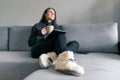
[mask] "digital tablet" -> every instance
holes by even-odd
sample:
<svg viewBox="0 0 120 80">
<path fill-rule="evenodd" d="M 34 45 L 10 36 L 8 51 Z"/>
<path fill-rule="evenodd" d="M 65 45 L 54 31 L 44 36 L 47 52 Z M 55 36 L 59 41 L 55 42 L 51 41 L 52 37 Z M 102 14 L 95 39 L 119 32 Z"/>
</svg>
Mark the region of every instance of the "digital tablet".
<svg viewBox="0 0 120 80">
<path fill-rule="evenodd" d="M 54 29 L 54 31 L 58 32 L 62 32 L 65 33 L 66 31 L 58 29 Z"/>
</svg>

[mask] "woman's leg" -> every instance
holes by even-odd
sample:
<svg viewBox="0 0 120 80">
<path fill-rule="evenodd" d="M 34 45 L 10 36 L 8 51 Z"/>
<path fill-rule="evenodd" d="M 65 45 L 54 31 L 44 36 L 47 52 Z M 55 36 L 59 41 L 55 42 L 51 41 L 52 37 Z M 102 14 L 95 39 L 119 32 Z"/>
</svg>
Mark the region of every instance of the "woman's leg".
<svg viewBox="0 0 120 80">
<path fill-rule="evenodd" d="M 66 40 L 65 33 L 60 33 L 58 34 L 57 34 L 55 42 L 55 46 L 54 51 L 58 54 L 62 53 L 62 52 L 67 50 Z"/>
<path fill-rule="evenodd" d="M 53 43 L 54 45 L 55 40 L 54 37 L 52 38 L 50 38 L 46 40 L 42 43 L 38 43 L 34 45 L 31 49 L 31 54 L 32 58 L 37 58 L 43 53 L 52 52 L 54 48 Z"/>
<path fill-rule="evenodd" d="M 31 55 L 33 58 L 37 58 L 41 55 L 40 54 L 54 51 L 58 54 L 59 54 L 65 51 L 69 50 L 74 52 L 78 52 L 77 51 L 79 47 L 79 43 L 76 41 L 72 41 L 68 43 L 66 43 L 66 40 L 65 33 L 60 33 L 56 35 L 57 34 L 53 35 L 55 33 L 51 33 L 53 34 L 51 35 L 46 39 L 44 43 L 39 43 L 33 46 L 31 50 Z"/>
<path fill-rule="evenodd" d="M 55 47 L 55 51 L 58 55 L 59 54 L 65 51 L 69 50 L 74 52 L 78 52 L 77 51 L 79 47 L 79 43 L 76 41 L 72 41 L 66 44 L 66 40 L 65 33 L 59 33 L 56 38 Z"/>
<path fill-rule="evenodd" d="M 71 41 L 67 43 L 67 49 L 74 52 L 75 53 L 78 51 L 79 47 L 79 43 L 76 41 Z"/>
</svg>

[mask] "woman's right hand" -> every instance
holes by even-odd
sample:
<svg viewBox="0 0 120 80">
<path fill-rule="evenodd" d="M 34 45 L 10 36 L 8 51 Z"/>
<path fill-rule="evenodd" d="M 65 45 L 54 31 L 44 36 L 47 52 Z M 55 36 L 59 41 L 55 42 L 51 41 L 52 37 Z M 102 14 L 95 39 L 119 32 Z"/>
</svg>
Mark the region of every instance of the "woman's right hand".
<svg viewBox="0 0 120 80">
<path fill-rule="evenodd" d="M 46 27 L 41 30 L 42 35 L 44 35 L 48 32 L 47 31 Z"/>
</svg>

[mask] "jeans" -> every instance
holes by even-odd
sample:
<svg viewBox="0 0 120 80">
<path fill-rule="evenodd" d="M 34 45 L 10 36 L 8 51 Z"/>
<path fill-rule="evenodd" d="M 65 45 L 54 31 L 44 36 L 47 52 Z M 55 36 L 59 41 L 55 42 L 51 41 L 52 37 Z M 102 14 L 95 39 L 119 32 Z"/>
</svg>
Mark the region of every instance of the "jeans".
<svg viewBox="0 0 120 80">
<path fill-rule="evenodd" d="M 71 41 L 67 43 L 66 44 L 66 40 L 65 33 L 61 33 L 57 32 L 59 33 L 52 32 L 44 41 L 45 42 L 40 43 L 36 43 L 31 49 L 31 56 L 34 58 L 38 58 L 41 54 L 49 52 L 56 52 L 57 56 L 58 55 L 63 52 L 66 51 L 71 50 L 69 51 L 77 52 L 77 51 L 79 47 L 79 43 L 76 41 Z"/>
</svg>

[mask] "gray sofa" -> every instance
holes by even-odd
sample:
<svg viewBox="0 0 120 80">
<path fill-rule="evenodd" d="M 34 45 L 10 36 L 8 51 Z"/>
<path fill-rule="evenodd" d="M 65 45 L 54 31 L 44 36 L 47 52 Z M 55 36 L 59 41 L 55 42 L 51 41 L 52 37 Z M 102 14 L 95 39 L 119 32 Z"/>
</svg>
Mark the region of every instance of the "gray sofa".
<svg viewBox="0 0 120 80">
<path fill-rule="evenodd" d="M 75 53 L 75 57 L 76 61 L 79 65 L 83 66 L 85 70 L 85 75 L 80 77 L 73 76 L 69 75 L 63 74 L 54 70 L 54 66 L 52 66 L 48 69 L 40 69 L 38 63 L 38 59 L 31 58 L 30 53 L 30 48 L 27 43 L 28 38 L 30 34 L 31 28 L 31 26 L 20 26 L 0 27 L 0 80 L 120 80 L 120 55 L 116 54 L 119 53 L 118 46 L 118 24 L 113 22 L 109 22 L 111 23 L 106 23 L 86 24 L 79 24 L 63 25 L 66 31 L 67 31 L 66 35 L 67 39 L 67 42 L 72 40 L 76 40 L 79 42 L 80 46 L 80 48 L 78 53 Z"/>
</svg>

